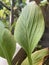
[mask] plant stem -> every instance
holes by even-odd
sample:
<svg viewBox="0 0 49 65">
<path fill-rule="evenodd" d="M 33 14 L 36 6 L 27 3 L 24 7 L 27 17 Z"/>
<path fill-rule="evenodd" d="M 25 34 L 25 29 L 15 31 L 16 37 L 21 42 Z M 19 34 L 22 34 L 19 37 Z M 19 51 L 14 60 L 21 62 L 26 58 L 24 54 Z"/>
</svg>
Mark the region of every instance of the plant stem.
<svg viewBox="0 0 49 65">
<path fill-rule="evenodd" d="M 11 8 L 10 19 L 10 24 L 13 25 L 14 21 L 14 9 L 13 9 L 15 5 L 15 0 L 11 0 Z M 14 33 L 14 27 L 11 32 L 12 32 L 13 35 Z"/>
<path fill-rule="evenodd" d="M 28 57 L 29 65 L 32 65 L 32 61 L 31 54 L 29 54 Z"/>
<path fill-rule="evenodd" d="M 8 59 L 8 64 L 11 65 L 12 65 L 11 61 L 9 60 Z"/>
<path fill-rule="evenodd" d="M 4 2 L 0 1 L 0 4 L 9 10 L 11 10 L 10 7 L 7 6 Z"/>
</svg>

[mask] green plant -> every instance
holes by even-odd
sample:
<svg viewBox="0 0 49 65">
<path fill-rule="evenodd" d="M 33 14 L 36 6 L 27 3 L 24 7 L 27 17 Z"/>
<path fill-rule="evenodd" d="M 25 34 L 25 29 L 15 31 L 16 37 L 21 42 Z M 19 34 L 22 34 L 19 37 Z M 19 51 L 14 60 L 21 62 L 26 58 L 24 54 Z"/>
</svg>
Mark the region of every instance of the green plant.
<svg viewBox="0 0 49 65">
<path fill-rule="evenodd" d="M 30 3 L 24 7 L 21 14 L 20 15 L 20 16 L 17 21 L 16 24 L 14 32 L 14 36 L 12 35 L 10 31 L 6 28 L 5 29 L 5 24 L 4 26 L 3 22 L 0 21 L 0 56 L 7 59 L 9 65 L 12 65 L 12 61 L 11 63 L 12 59 L 13 56 L 15 51 L 16 43 L 17 42 L 20 44 L 27 54 L 28 58 L 24 60 L 25 61 L 21 64 L 24 65 L 40 65 L 40 62 L 42 62 L 41 65 L 42 65 L 43 61 L 43 58 L 49 54 L 48 51 L 49 51 L 48 48 L 40 50 L 36 52 L 32 53 L 36 47 L 42 36 L 44 32 L 45 26 L 44 19 L 40 6 L 38 6 L 34 1 Z M 15 22 L 10 29 L 12 30 L 12 29 L 15 24 Z M 22 2 L 24 3 L 25 1 L 25 0 Z M 36 61 L 37 59 L 37 63 Z"/>
<path fill-rule="evenodd" d="M 29 5 L 25 6 L 18 20 L 17 21 L 14 33 L 14 38 L 15 36 L 16 42 L 17 42 L 21 45 L 26 52 L 27 54 L 30 65 L 32 65 L 32 61 L 31 54 L 34 50 L 38 43 L 41 38 L 41 37 L 43 34 L 45 26 L 44 25 L 44 20 L 43 15 L 39 6 L 36 6 L 38 5 L 34 2 L 31 2 Z"/>
<path fill-rule="evenodd" d="M 35 65 L 42 65 L 44 60 L 44 58 L 47 54 L 48 56 L 48 48 L 44 48 L 46 49 L 39 50 L 33 53 L 32 52 L 31 58 L 32 56 L 32 64 Z M 21 65 L 29 65 L 28 58 L 26 58 L 22 63 Z"/>
<path fill-rule="evenodd" d="M 0 20 L 0 56 L 7 59 L 7 60 L 9 64 L 10 65 L 11 65 L 11 61 L 14 53 L 15 52 L 15 48 L 16 46 L 15 41 L 12 35 L 11 34 L 11 33 L 8 29 L 4 28 L 3 22 L 2 24 Z"/>
</svg>

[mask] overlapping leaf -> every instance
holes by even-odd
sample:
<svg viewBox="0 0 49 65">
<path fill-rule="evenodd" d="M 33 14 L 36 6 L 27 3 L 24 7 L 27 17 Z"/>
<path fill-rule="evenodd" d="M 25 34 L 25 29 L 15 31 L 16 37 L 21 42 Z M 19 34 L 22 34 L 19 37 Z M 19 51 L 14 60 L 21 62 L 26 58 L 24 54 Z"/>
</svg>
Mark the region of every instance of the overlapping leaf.
<svg viewBox="0 0 49 65">
<path fill-rule="evenodd" d="M 46 48 L 41 50 L 40 50 L 33 53 L 32 56 L 32 64 L 35 65 L 42 65 L 44 60 L 44 57 L 48 55 L 49 55 L 49 51 L 48 48 Z M 26 58 L 22 63 L 21 65 L 29 65 L 28 58 Z"/>
<path fill-rule="evenodd" d="M 9 64 L 10 65 L 11 65 L 11 61 L 14 53 L 15 52 L 15 48 L 16 44 L 15 46 L 15 41 L 9 30 L 6 29 L 2 26 L 0 26 L 0 56 L 7 59 L 7 60 Z"/>
</svg>

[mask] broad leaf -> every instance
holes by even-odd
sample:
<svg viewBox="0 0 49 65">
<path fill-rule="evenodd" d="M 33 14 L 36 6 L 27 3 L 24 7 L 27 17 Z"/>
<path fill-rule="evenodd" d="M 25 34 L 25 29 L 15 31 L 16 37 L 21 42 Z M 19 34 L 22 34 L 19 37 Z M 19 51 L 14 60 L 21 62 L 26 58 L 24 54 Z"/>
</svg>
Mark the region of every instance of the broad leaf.
<svg viewBox="0 0 49 65">
<path fill-rule="evenodd" d="M 7 59 L 7 60 L 9 64 L 10 65 L 11 65 L 11 61 L 14 53 L 15 52 L 15 48 L 16 44 L 15 46 L 15 41 L 9 30 L 8 30 L 1 26 L 0 29 L 0 56 Z"/>
<path fill-rule="evenodd" d="M 15 27 L 14 38 L 15 36 L 16 42 L 17 42 L 23 47 L 27 54 L 30 59 L 28 60 L 32 59 L 30 57 L 32 56 L 30 56 L 32 52 L 37 45 L 42 36 L 44 31 L 44 26 L 45 28 L 44 24 L 44 20 L 41 9 L 40 8 L 35 2 L 32 2 L 30 3 L 23 8 L 25 9 L 23 9 L 21 14 L 20 17 L 19 17 Z M 30 60 L 30 62 L 31 62 L 31 61 Z M 30 63 L 30 65 L 31 65 L 31 64 Z"/>
<path fill-rule="evenodd" d="M 32 65 L 42 65 L 44 60 L 44 57 L 48 55 L 49 55 L 49 51 L 48 48 L 47 48 L 40 50 L 33 53 L 32 56 Z M 22 63 L 21 65 L 29 65 L 28 58 L 26 58 Z"/>
</svg>

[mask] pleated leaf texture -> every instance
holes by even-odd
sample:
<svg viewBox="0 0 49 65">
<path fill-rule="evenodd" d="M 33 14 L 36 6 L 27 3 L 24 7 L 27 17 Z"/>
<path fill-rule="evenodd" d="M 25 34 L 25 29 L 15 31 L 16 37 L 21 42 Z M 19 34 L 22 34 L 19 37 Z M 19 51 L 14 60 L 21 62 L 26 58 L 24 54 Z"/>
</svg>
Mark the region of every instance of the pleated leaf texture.
<svg viewBox="0 0 49 65">
<path fill-rule="evenodd" d="M 7 59 L 7 60 L 9 64 L 10 65 L 11 65 L 11 61 L 15 51 L 16 45 L 16 43 L 13 36 L 12 35 L 10 31 L 5 28 L 4 27 L 2 23 L 0 21 L 0 56 L 6 59 Z"/>
<path fill-rule="evenodd" d="M 42 49 L 37 51 L 33 53 L 32 53 L 31 57 L 32 55 L 32 65 L 42 65 L 44 61 L 45 56 L 49 55 L 49 51 L 48 48 L 44 48 L 46 49 Z M 29 65 L 28 58 L 26 58 L 22 63 L 21 65 Z"/>
<path fill-rule="evenodd" d="M 39 6 L 34 2 L 31 2 L 23 8 L 22 13 L 21 13 L 19 18 L 18 19 L 16 23 L 14 34 L 14 37 L 16 41 L 17 42 L 21 45 L 24 50 L 26 51 L 27 55 L 31 53 L 32 53 L 33 49 L 34 50 L 42 36 L 44 31 L 45 26 L 44 21 L 43 15 L 41 10 Z"/>
</svg>

